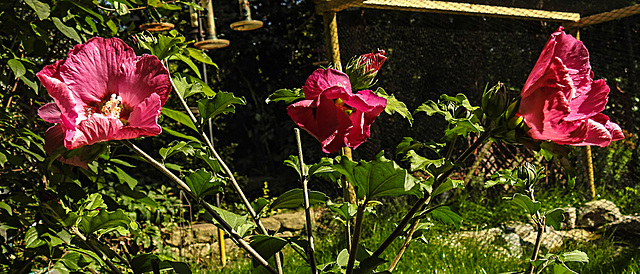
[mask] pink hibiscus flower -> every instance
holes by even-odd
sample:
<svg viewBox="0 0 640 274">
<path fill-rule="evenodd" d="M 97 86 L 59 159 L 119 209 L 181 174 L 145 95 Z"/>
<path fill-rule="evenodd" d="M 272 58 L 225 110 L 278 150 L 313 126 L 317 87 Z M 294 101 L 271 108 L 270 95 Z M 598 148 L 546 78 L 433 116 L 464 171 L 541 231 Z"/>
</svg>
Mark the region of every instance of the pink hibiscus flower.
<svg viewBox="0 0 640 274">
<path fill-rule="evenodd" d="M 523 89 L 519 112 L 526 124 L 531 129 L 526 133 L 534 139 L 543 140 L 549 140 L 558 144 L 579 146 L 596 145 L 603 147 L 609 145 L 611 141 L 619 140 L 624 138 L 621 128 L 616 124 L 610 121 L 606 115 L 599 113 L 605 108 L 610 90 L 603 79 L 593 81 L 593 75 L 589 61 L 589 54 L 584 44 L 570 35 L 565 34 L 561 26 L 557 31 L 552 34 L 527 80 Z"/>
<path fill-rule="evenodd" d="M 171 90 L 171 85 L 169 73 L 155 56 L 147 55 L 137 56 L 131 48 L 118 38 L 105 39 L 97 37 L 91 39 L 84 44 L 77 45 L 70 51 L 67 59 L 58 61 L 54 64 L 47 66 L 36 75 L 55 102 L 42 106 L 38 111 L 39 116 L 47 122 L 59 124 L 49 129 L 45 139 L 49 154 L 60 142 L 68 149 L 74 149 L 99 142 L 157 135 L 162 131 L 157 122 L 161 110 Z"/>
<path fill-rule="evenodd" d="M 304 129 L 321 142 L 323 151 L 327 153 L 337 152 L 344 146 L 355 148 L 367 140 L 370 136 L 370 126 L 378 115 L 386 108 L 386 99 L 380 97 L 369 90 L 362 90 L 356 94 L 352 93 L 351 86 L 347 75 L 335 69 L 317 69 L 307 80 L 303 88 L 305 99 L 290 105 L 287 109 L 289 115 L 297 125 Z"/>
</svg>

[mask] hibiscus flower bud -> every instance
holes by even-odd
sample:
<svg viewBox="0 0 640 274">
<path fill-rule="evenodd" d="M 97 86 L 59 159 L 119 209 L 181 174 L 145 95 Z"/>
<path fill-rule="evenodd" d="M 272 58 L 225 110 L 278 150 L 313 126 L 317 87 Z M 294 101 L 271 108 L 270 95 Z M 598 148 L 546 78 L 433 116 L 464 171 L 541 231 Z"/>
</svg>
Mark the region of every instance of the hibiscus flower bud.
<svg viewBox="0 0 640 274">
<path fill-rule="evenodd" d="M 518 167 L 517 172 L 518 178 L 523 181 L 524 181 L 525 185 L 532 185 L 536 183 L 538 175 L 537 177 L 537 171 L 534 165 L 528 162 L 524 162 L 522 166 Z"/>
<path fill-rule="evenodd" d="M 358 57 L 355 57 L 350 60 L 345 68 L 345 72 L 349 77 L 353 91 L 367 89 L 375 84 L 375 77 L 387 58 L 384 50 L 379 49 L 371 53 L 362 55 Z"/>
<path fill-rule="evenodd" d="M 504 84 L 499 83 L 489 89 L 484 91 L 482 98 L 481 106 L 483 112 L 489 120 L 494 120 L 501 116 L 504 113 L 508 103 L 508 98 Z"/>
</svg>

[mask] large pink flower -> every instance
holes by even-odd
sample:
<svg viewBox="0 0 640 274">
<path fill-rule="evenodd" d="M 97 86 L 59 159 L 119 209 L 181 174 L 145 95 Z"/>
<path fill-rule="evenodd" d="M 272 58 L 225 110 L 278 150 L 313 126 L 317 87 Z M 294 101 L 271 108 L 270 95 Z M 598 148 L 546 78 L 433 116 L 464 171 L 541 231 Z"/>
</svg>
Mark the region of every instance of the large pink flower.
<svg viewBox="0 0 640 274">
<path fill-rule="evenodd" d="M 520 114 L 529 128 L 528 135 L 535 139 L 542 140 L 548 140 L 560 144 L 580 146 L 591 145 L 606 146 L 612 141 L 619 140 L 624 138 L 622 131 L 618 125 L 610 121 L 606 115 L 600 113 L 606 106 L 610 89 L 602 79 L 593 81 L 593 75 L 589 61 L 589 54 L 584 44 L 570 35 L 565 34 L 561 26 L 557 31 L 552 34 L 527 80 L 521 94 L 522 98 L 519 109 Z"/>
<path fill-rule="evenodd" d="M 51 144 L 61 142 L 52 138 L 64 138 L 63 144 L 68 149 L 74 149 L 99 142 L 157 135 L 162 131 L 157 122 L 161 110 L 171 90 L 171 85 L 169 73 L 155 56 L 147 55 L 137 56 L 131 48 L 118 38 L 106 39 L 98 37 L 91 39 L 84 44 L 77 45 L 70 51 L 67 59 L 58 61 L 54 64 L 47 66 L 36 75 L 55 102 L 42 106 L 38 111 L 39 116 L 47 122 L 58 124 L 48 130 L 57 134 L 47 134 L 46 142 Z"/>
<path fill-rule="evenodd" d="M 370 126 L 378 115 L 386 108 L 386 99 L 380 97 L 369 90 L 363 90 L 355 94 L 351 91 L 351 86 L 347 75 L 334 69 L 317 69 L 307 80 L 303 88 L 305 99 L 290 105 L 287 109 L 289 116 L 300 126 L 321 142 L 323 151 L 327 153 L 337 152 L 344 146 L 355 148 L 367 140 L 370 136 Z"/>
</svg>

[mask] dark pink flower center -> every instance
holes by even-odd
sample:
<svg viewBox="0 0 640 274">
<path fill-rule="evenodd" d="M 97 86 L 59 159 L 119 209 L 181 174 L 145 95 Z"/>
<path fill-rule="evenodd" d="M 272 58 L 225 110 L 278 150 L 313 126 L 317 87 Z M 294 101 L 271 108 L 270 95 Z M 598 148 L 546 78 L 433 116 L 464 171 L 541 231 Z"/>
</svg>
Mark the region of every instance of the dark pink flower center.
<svg viewBox="0 0 640 274">
<path fill-rule="evenodd" d="M 333 101 L 336 107 L 348 115 L 350 115 L 354 110 L 355 109 L 350 106 L 346 105 L 342 100 L 338 98 L 339 99 L 334 99 Z"/>
<path fill-rule="evenodd" d="M 130 114 L 131 108 L 124 104 L 121 96 L 117 95 L 116 93 L 112 93 L 111 95 L 102 99 L 100 103 L 96 104 L 90 104 L 85 107 L 86 115 L 91 116 L 92 114 L 99 113 L 106 116 L 111 116 L 119 119 L 126 124 Z"/>
</svg>

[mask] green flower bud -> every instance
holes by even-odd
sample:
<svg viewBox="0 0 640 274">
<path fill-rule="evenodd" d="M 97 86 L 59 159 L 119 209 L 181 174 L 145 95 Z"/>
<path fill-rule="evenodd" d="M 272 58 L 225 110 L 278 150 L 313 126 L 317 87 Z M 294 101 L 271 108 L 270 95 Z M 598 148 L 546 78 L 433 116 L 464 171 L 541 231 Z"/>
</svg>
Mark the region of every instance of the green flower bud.
<svg viewBox="0 0 640 274">
<path fill-rule="evenodd" d="M 528 162 L 524 162 L 522 166 L 518 167 L 517 172 L 518 170 L 518 178 L 524 181 L 526 185 L 531 185 L 535 183 L 537 177 L 537 173 L 536 169 L 534 165 Z"/>
<path fill-rule="evenodd" d="M 501 116 L 504 113 L 508 103 L 508 98 L 505 87 L 502 83 L 498 83 L 498 84 L 489 89 L 484 91 L 482 98 L 482 109 L 488 120 L 494 120 Z"/>
</svg>

